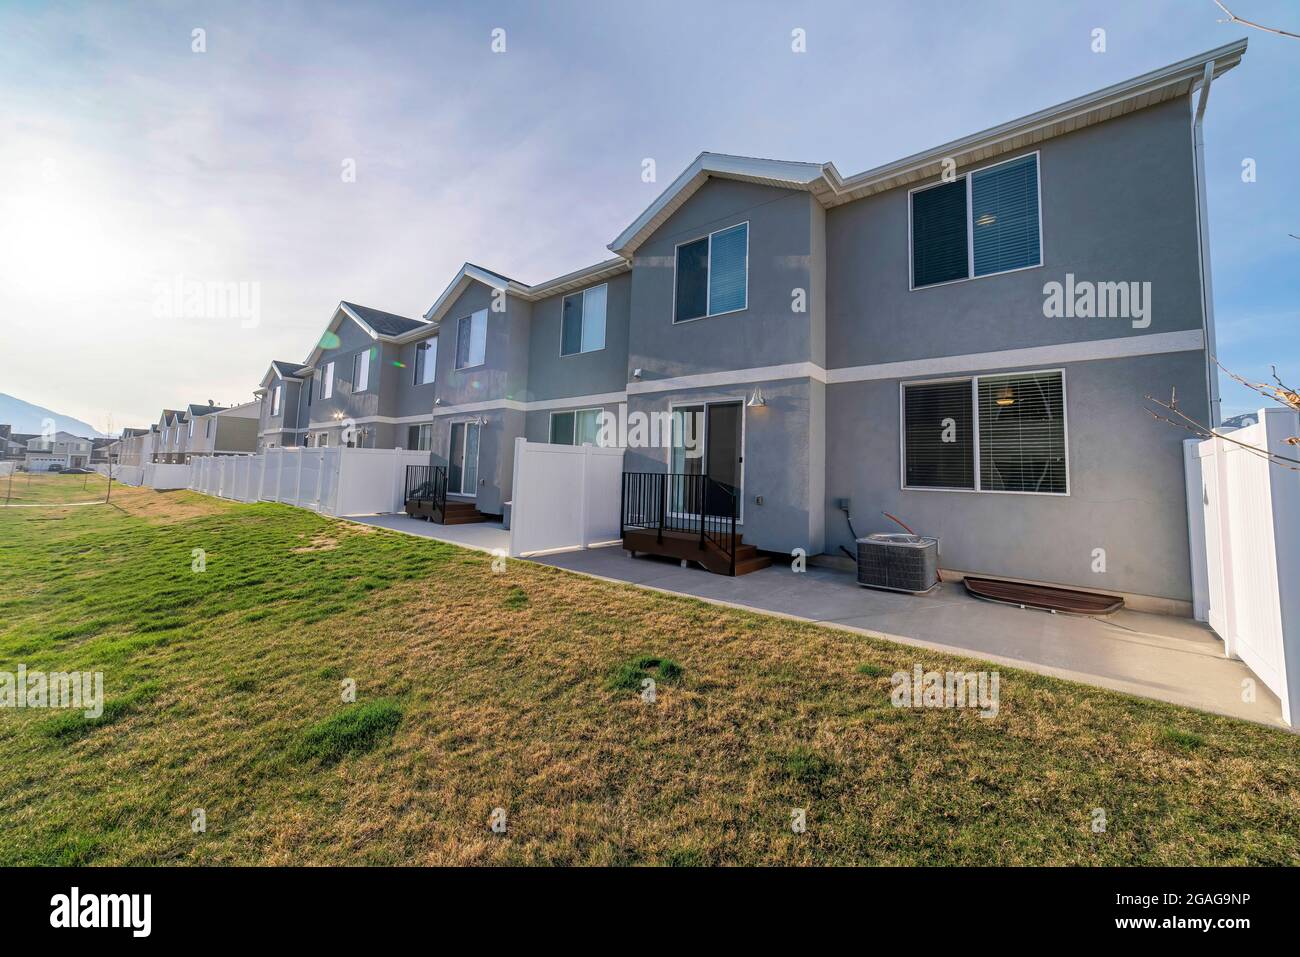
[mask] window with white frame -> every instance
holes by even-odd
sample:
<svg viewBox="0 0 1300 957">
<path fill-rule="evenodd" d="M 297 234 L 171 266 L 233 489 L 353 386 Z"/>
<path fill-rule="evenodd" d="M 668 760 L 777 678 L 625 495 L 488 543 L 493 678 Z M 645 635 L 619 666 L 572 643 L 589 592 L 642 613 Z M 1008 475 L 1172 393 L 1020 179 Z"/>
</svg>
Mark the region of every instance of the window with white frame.
<svg viewBox="0 0 1300 957">
<path fill-rule="evenodd" d="M 321 390 L 320 395 L 322 399 L 328 399 L 332 397 L 335 364 L 332 360 L 324 366 L 321 376 Z"/>
<path fill-rule="evenodd" d="M 485 356 L 487 317 L 487 309 L 482 309 L 458 320 L 457 327 L 456 360 L 455 365 L 456 369 L 466 369 L 485 364 Z"/>
<path fill-rule="evenodd" d="M 211 439 L 214 422 L 210 416 L 205 423 L 205 437 Z"/>
<path fill-rule="evenodd" d="M 354 355 L 352 392 L 365 392 L 368 388 L 368 383 L 371 353 L 371 349 L 366 349 Z"/>
<path fill-rule="evenodd" d="M 979 376 L 933 382 L 904 383 L 902 390 L 903 485 L 909 488 L 1031 493 L 1064 495 L 1069 493 L 1066 441 L 1066 416 L 1063 372 L 1052 371 Z"/>
<path fill-rule="evenodd" d="M 1037 152 L 976 170 L 951 182 L 919 188 L 910 192 L 911 268 L 913 289 L 1041 265 L 1042 261 Z"/>
<path fill-rule="evenodd" d="M 675 257 L 675 293 L 673 322 L 681 322 L 743 310 L 747 307 L 748 223 L 742 223 L 678 245 Z"/>
<path fill-rule="evenodd" d="M 431 384 L 435 381 L 438 337 L 434 337 L 417 344 L 415 349 L 413 383 L 415 385 Z"/>
<path fill-rule="evenodd" d="M 432 449 L 432 423 L 408 426 L 408 448 L 411 450 L 428 451 Z"/>
<path fill-rule="evenodd" d="M 550 444 L 599 446 L 600 417 L 602 410 L 598 408 L 559 412 L 552 412 L 550 419 Z"/>
<path fill-rule="evenodd" d="M 281 409 L 281 394 L 282 386 L 278 383 L 272 388 L 271 399 L 271 407 L 270 416 L 279 416 Z"/>
<path fill-rule="evenodd" d="M 562 302 L 561 355 L 566 356 L 601 350 L 605 347 L 606 319 L 608 291 L 607 283 L 564 297 Z"/>
<path fill-rule="evenodd" d="M 194 419 L 191 417 L 188 424 L 188 437 L 193 440 L 194 434 Z"/>
<path fill-rule="evenodd" d="M 318 434 L 318 447 L 329 447 L 329 438 L 328 433 L 323 432 Z"/>
</svg>

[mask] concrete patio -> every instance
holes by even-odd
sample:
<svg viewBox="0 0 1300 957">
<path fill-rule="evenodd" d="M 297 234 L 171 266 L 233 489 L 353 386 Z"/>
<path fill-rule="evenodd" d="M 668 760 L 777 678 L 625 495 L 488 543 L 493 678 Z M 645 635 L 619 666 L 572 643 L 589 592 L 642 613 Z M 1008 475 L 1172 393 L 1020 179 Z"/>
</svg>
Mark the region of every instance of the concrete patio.
<svg viewBox="0 0 1300 957">
<path fill-rule="evenodd" d="M 1155 699 L 1284 728 L 1279 701 L 1242 662 L 1223 657 L 1223 644 L 1206 625 L 1187 619 L 1124 610 L 1105 619 L 1051 614 L 981 601 L 969 597 L 960 583 L 946 583 L 923 597 L 862 588 L 849 572 L 812 566 L 796 575 L 786 563 L 731 579 L 654 557 L 631 558 L 617 545 L 536 556 L 529 560 L 591 576 L 876 636 L 917 647 L 955 653 Z M 353 517 L 355 521 L 487 551 L 509 548 L 509 533 L 498 522 L 446 527 L 396 515 Z M 1249 678 L 1255 681 L 1255 701 L 1242 701 L 1242 683 Z"/>
</svg>

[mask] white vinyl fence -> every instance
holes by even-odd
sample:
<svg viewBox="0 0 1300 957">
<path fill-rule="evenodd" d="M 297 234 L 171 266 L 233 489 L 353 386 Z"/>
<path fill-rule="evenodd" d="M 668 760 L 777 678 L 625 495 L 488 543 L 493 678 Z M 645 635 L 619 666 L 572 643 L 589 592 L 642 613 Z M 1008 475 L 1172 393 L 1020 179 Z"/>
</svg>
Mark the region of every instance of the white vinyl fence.
<svg viewBox="0 0 1300 957">
<path fill-rule="evenodd" d="M 125 485 L 140 486 L 143 482 L 144 468 L 140 466 L 116 465 L 111 466 L 111 477 L 114 481 Z M 110 467 L 106 464 L 101 463 L 91 466 L 95 471 L 106 477 L 110 476 Z"/>
<path fill-rule="evenodd" d="M 335 516 L 400 512 L 403 508 L 405 466 L 429 464 L 429 453 L 421 451 L 366 449 L 328 447 L 324 448 L 273 448 L 256 455 L 207 456 L 191 459 L 189 488 L 203 493 L 244 502 L 271 501 L 304 507 Z"/>
<path fill-rule="evenodd" d="M 582 547 L 618 539 L 620 528 L 621 481 L 624 452 L 622 448 L 603 448 L 535 443 L 516 438 L 510 532 L 510 555 L 515 556 L 565 548 Z"/>
<path fill-rule="evenodd" d="M 1243 660 L 1281 700 L 1284 721 L 1294 727 L 1300 724 L 1300 470 L 1300 466 L 1270 462 L 1262 453 L 1266 450 L 1286 459 L 1300 459 L 1300 447 L 1287 444 L 1286 439 L 1300 434 L 1300 414 L 1280 408 L 1262 410 L 1257 424 L 1227 433 L 1230 438 L 1185 441 L 1185 452 L 1195 616 L 1209 623 L 1224 641 L 1226 654 Z"/>
<path fill-rule="evenodd" d="M 148 463 L 142 467 L 142 484 L 157 490 L 170 490 L 186 488 L 190 485 L 191 477 L 191 467 L 186 464 L 156 463 Z"/>
</svg>

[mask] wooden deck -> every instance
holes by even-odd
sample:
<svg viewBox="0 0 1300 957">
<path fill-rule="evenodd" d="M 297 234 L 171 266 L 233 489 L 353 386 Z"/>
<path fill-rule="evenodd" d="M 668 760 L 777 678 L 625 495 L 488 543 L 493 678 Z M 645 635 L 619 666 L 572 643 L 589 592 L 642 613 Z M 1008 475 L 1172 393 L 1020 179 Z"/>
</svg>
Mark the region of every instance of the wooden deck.
<svg viewBox="0 0 1300 957">
<path fill-rule="evenodd" d="M 699 533 L 681 531 L 663 530 L 661 542 L 659 530 L 629 528 L 623 532 L 623 548 L 634 554 L 638 553 L 655 555 L 693 562 L 715 574 L 731 575 L 731 560 L 725 551 L 706 539 L 702 550 Z M 759 554 L 755 546 L 744 544 L 742 536 L 737 536 L 735 575 L 740 576 L 772 565 L 771 558 Z"/>
</svg>

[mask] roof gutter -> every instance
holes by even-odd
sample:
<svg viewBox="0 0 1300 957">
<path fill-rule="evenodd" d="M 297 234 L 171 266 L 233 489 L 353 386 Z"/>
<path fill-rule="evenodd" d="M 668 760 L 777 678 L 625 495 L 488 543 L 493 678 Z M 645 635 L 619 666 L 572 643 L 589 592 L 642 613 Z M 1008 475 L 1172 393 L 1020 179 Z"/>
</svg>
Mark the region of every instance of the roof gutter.
<svg viewBox="0 0 1300 957">
<path fill-rule="evenodd" d="M 1219 392 L 1210 252 L 1208 234 L 1208 209 L 1205 179 L 1205 154 L 1203 130 L 1203 120 L 1214 75 L 1215 60 L 1209 60 L 1204 67 L 1192 126 L 1194 167 L 1197 196 L 1197 229 L 1199 241 L 1202 315 L 1206 354 L 1206 379 L 1210 428 L 1217 428 L 1221 422 L 1221 400 Z"/>
</svg>

